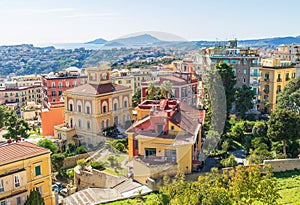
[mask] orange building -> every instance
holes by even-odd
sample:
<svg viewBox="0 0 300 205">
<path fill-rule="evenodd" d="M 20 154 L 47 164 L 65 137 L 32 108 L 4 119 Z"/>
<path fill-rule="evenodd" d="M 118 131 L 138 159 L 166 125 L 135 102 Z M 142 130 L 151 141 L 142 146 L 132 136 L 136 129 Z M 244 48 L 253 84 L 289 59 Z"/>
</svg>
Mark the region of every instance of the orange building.
<svg viewBox="0 0 300 205">
<path fill-rule="evenodd" d="M 64 102 L 50 102 L 49 104 L 48 102 L 48 107 L 42 110 L 41 114 L 42 128 L 42 136 L 53 136 L 54 134 L 54 126 L 64 123 Z"/>
</svg>

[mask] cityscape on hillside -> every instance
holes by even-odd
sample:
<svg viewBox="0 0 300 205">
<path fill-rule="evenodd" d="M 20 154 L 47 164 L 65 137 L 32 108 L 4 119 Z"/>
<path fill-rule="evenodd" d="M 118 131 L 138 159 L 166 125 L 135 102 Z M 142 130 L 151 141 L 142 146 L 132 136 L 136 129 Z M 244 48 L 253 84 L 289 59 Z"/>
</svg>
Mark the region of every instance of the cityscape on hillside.
<svg viewBox="0 0 300 205">
<path fill-rule="evenodd" d="M 48 1 L 41 7 L 29 1 L 27 6 L 14 1 L 15 6 L 0 4 L 1 10 L 8 16 L 0 42 L 0 205 L 113 205 L 134 204 L 157 205 L 189 205 L 300 204 L 300 41 L 299 31 L 295 28 L 291 36 L 279 31 L 276 20 L 270 20 L 269 27 L 256 19 L 265 16 L 259 12 L 251 19 L 240 18 L 249 24 L 248 31 L 225 22 L 238 22 L 229 13 L 206 20 L 211 24 L 215 23 L 214 18 L 219 19 L 221 27 L 227 35 L 234 30 L 236 34 L 225 40 L 216 38 L 221 32 L 201 21 L 202 27 L 210 37 L 201 37 L 207 34 L 192 24 L 194 17 L 200 18 L 195 6 L 188 6 L 193 14 L 176 13 L 181 4 L 175 0 L 171 5 L 161 2 L 162 8 L 152 7 L 155 3 L 118 3 L 122 10 L 115 7 L 114 3 L 76 2 L 72 5 L 66 2 L 57 2 L 57 8 Z M 135 32 L 138 27 L 152 29 L 153 17 L 161 19 L 156 24 L 170 31 L 184 32 L 187 38 L 159 30 Z M 252 7 L 254 3 L 219 3 L 220 7 L 233 8 L 241 15 L 241 8 Z M 254 24 L 259 28 L 264 27 L 269 36 L 251 31 Z M 212 8 L 212 2 L 207 2 L 203 5 L 203 15 L 208 14 L 205 8 Z M 16 24 L 24 32 L 19 34 L 11 25 Z M 24 21 L 33 27 L 30 31 L 23 26 Z M 172 11 L 166 20 L 165 7 Z M 55 34 L 44 25 L 47 20 L 50 29 L 57 29 Z M 34 32 L 34 28 L 40 28 L 40 32 Z M 91 29 L 90 24 L 99 23 Z M 196 41 L 194 32 L 199 32 Z M 43 43 L 52 39 L 54 43 Z M 269 5 L 261 2 L 262 7 Z M 77 25 L 76 30 L 71 26 Z"/>
</svg>

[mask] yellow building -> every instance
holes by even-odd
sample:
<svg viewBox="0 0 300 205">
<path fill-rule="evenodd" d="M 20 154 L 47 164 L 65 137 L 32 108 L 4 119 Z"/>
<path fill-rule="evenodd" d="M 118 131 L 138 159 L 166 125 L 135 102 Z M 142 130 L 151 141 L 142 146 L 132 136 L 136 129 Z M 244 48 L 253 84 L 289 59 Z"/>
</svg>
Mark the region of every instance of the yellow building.
<svg viewBox="0 0 300 205">
<path fill-rule="evenodd" d="M 110 67 L 103 65 L 100 67 L 94 67 L 86 68 L 88 75 L 88 83 L 63 92 L 65 106 L 64 110 L 65 114 L 65 123 L 54 127 L 54 136 L 63 140 L 73 140 L 79 143 L 94 144 L 105 139 L 103 135 L 103 130 L 114 125 L 122 127 L 126 127 L 126 123 L 131 121 L 130 116 L 132 100 L 132 91 L 130 88 L 112 83 L 110 77 Z"/>
<path fill-rule="evenodd" d="M 50 151 L 47 149 L 38 146 L 28 142 L 16 142 L 18 143 L 6 144 L 0 146 L 0 205 L 21 205 L 25 202 L 27 197 L 30 193 L 33 188 L 38 188 L 44 199 L 46 205 L 54 205 L 54 198 L 52 194 L 51 166 L 50 161 Z"/>
<path fill-rule="evenodd" d="M 202 160 L 200 156 L 202 144 L 201 131 L 204 119 L 204 115 L 205 111 L 196 109 L 188 105 L 177 100 L 164 100 L 158 101 L 146 100 L 139 105 L 137 111 L 139 114 L 142 110 L 142 114 L 137 115 L 142 118 L 136 121 L 126 132 L 128 135 L 128 153 L 133 165 L 134 178 L 141 183 L 146 183 L 147 178 L 154 178 L 154 179 L 162 177 L 166 174 L 173 175 L 179 170 L 181 170 L 185 173 L 190 173 L 200 165 Z M 149 112 L 148 116 L 144 116 Z"/>
<path fill-rule="evenodd" d="M 261 86 L 260 90 L 262 91 L 262 102 L 260 106 L 261 111 L 265 113 L 270 113 L 275 110 L 278 97 L 279 93 L 283 91 L 285 86 L 289 83 L 290 80 L 296 76 L 296 69 L 292 66 L 290 61 L 282 60 L 278 58 L 273 58 L 269 59 L 261 59 L 261 67 L 258 68 L 261 74 Z"/>
<path fill-rule="evenodd" d="M 134 90 L 134 76 L 130 75 L 128 69 L 124 69 L 120 70 L 113 70 L 111 73 L 111 77 L 112 83 L 125 86 L 130 88 L 133 92 Z"/>
</svg>

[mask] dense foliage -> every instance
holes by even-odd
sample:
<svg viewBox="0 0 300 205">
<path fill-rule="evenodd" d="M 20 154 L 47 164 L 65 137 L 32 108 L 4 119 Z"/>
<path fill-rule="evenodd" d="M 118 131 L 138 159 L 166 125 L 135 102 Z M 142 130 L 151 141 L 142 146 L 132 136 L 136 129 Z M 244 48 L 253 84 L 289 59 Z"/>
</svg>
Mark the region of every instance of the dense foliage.
<svg viewBox="0 0 300 205">
<path fill-rule="evenodd" d="M 30 193 L 25 202 L 24 205 L 45 205 L 45 203 L 43 198 L 38 189 L 34 188 L 36 189 L 31 190 Z"/>
</svg>

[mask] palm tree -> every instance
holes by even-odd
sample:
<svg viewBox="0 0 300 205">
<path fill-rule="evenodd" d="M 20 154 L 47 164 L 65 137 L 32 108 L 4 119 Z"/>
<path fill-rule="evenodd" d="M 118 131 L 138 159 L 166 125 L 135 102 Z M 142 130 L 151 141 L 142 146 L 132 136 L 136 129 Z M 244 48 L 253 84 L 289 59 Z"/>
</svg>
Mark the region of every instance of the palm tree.
<svg viewBox="0 0 300 205">
<path fill-rule="evenodd" d="M 163 81 L 163 82 L 160 89 L 161 89 L 162 96 L 166 99 L 168 99 L 170 94 L 172 91 L 172 83 L 169 81 Z"/>
<path fill-rule="evenodd" d="M 147 93 L 147 98 L 152 99 L 153 99 L 156 93 L 156 90 L 154 82 L 150 82 L 148 87 L 146 91 Z"/>
</svg>

